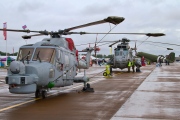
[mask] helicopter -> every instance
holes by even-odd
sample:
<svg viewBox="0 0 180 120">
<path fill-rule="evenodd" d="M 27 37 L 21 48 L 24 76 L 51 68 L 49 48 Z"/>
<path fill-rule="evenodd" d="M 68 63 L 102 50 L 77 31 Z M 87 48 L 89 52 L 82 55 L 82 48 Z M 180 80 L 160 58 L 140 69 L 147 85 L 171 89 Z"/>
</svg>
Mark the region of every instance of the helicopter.
<svg viewBox="0 0 180 120">
<path fill-rule="evenodd" d="M 130 40 L 126 38 L 122 38 L 122 40 L 115 41 L 115 42 L 108 46 L 112 48 L 112 46 L 117 43 L 120 42 L 122 43 L 118 44 L 116 48 L 114 48 L 114 55 L 111 59 L 110 57 L 109 61 L 106 63 L 110 65 L 110 70 L 111 72 L 113 67 L 115 69 L 117 68 L 122 69 L 120 70 L 127 68 L 128 68 L 128 60 L 133 61 L 133 59 L 135 60 L 136 72 L 140 72 L 140 67 L 142 66 L 141 61 L 136 55 L 134 57 L 133 52 L 133 50 L 135 50 L 135 54 L 137 53 L 136 50 L 137 50 L 136 46 L 136 42 L 134 48 L 130 48 L 129 44 Z M 149 37 L 153 36 L 154 37 L 164 36 L 166 34 L 160 33 L 147 33 L 146 35 Z"/>
<path fill-rule="evenodd" d="M 30 39 L 31 37 L 45 35 L 50 35 L 50 38 L 45 38 L 41 41 L 33 44 L 29 44 L 21 46 L 18 53 L 17 60 L 10 63 L 7 74 L 5 78 L 5 83 L 9 85 L 9 92 L 17 94 L 24 94 L 35 93 L 35 98 L 40 98 L 38 97 L 47 98 L 47 93 L 51 88 L 56 87 L 63 87 L 73 85 L 73 83 L 83 83 L 84 85 L 82 91 L 89 92 L 94 92 L 94 89 L 90 87 L 90 84 L 88 83 L 89 79 L 86 75 L 85 70 L 89 68 L 90 59 L 91 53 L 95 48 L 89 47 L 80 52 L 86 52 L 86 56 L 85 60 L 79 58 L 78 53 L 74 44 L 74 41 L 70 38 L 61 37 L 63 36 L 61 35 L 81 34 L 79 35 L 86 34 L 85 32 L 69 32 L 72 30 L 89 26 L 106 23 L 111 23 L 116 25 L 122 22 L 126 18 L 114 16 L 110 16 L 105 19 L 85 24 L 53 32 L 45 31 L 47 30 L 42 31 L 20 30 L 12 29 L 5 29 L 7 31 L 15 32 L 38 33 L 33 35 L 25 35 L 21 37 L 24 39 Z M 77 69 L 84 69 L 84 77 L 77 77 Z M 4 29 L 0 29 L 2 32 Z"/>
<path fill-rule="evenodd" d="M 108 46 L 112 48 L 113 45 L 119 42 L 120 42 L 122 43 L 118 44 L 116 48 L 114 48 L 114 56 L 107 61 L 107 64 L 111 65 L 110 66 L 111 71 L 110 69 L 111 72 L 113 67 L 113 69 L 114 69 L 118 68 L 122 70 L 123 69 L 128 68 L 127 63 L 128 65 L 128 60 L 133 61 L 134 58 L 135 60 L 136 71 L 138 71 L 140 69 L 141 65 L 141 61 L 138 60 L 140 59 L 136 59 L 133 55 L 133 50 L 137 49 L 135 48 L 130 48 L 129 43 L 130 40 L 126 38 L 122 38 L 122 40 L 117 41 L 110 45 Z"/>
</svg>

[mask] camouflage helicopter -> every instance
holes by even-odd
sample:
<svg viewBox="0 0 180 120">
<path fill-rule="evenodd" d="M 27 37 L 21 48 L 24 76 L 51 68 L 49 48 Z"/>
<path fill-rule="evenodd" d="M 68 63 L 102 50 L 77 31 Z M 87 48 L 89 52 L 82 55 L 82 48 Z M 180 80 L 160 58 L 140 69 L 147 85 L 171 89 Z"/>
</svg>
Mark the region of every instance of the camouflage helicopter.
<svg viewBox="0 0 180 120">
<path fill-rule="evenodd" d="M 85 69 L 89 68 L 90 55 L 93 50 L 92 46 L 83 50 L 83 52 L 87 52 L 85 60 L 79 59 L 78 52 L 75 47 L 74 42 L 71 38 L 62 37 L 62 35 L 81 34 L 79 35 L 85 34 L 89 34 L 84 32 L 69 32 L 72 30 L 89 26 L 105 23 L 111 23 L 116 25 L 125 20 L 123 17 L 110 16 L 102 20 L 97 21 L 77 26 L 57 31 L 59 32 L 39 31 L 24 30 L 8 29 L 0 29 L 1 31 L 22 32 L 30 33 L 31 32 L 37 33 L 39 34 L 21 36 L 24 39 L 29 39 L 34 36 L 50 35 L 50 38 L 45 38 L 41 41 L 34 44 L 30 44 L 21 46 L 18 53 L 17 60 L 12 62 L 11 63 L 8 69 L 8 73 L 5 79 L 5 83 L 9 85 L 9 92 L 19 94 L 24 94 L 35 93 L 36 98 L 40 97 L 44 98 L 47 96 L 47 92 L 50 88 L 57 87 L 62 87 L 69 86 L 73 84 L 73 82 L 78 83 L 84 83 L 83 91 L 94 91 L 94 89 L 90 87 L 90 84 L 88 83 L 89 79 L 84 72 L 84 77 L 77 77 L 76 69 Z"/>
</svg>

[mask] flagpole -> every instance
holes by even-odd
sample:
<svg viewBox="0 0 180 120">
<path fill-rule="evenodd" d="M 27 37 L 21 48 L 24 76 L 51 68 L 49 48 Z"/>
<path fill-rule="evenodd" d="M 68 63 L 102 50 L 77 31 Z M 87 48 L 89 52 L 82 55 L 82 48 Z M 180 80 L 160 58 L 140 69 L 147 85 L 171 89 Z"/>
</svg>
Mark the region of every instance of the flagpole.
<svg viewBox="0 0 180 120">
<path fill-rule="evenodd" d="M 7 58 L 8 60 L 7 53 L 7 37 L 6 40 L 6 67 L 7 65 Z"/>
<path fill-rule="evenodd" d="M 14 55 L 14 46 L 13 48 L 13 57 Z"/>
<path fill-rule="evenodd" d="M 6 32 L 6 66 L 8 66 L 7 62 L 8 64 L 8 62 L 7 49 L 7 30 Z M 6 24 L 6 30 L 7 28 L 7 22 Z"/>
<path fill-rule="evenodd" d="M 6 63 L 5 61 L 6 66 L 5 67 L 7 66 L 7 30 L 6 32 L 7 26 L 7 22 L 3 23 L 3 30 L 4 40 L 6 40 Z"/>
</svg>

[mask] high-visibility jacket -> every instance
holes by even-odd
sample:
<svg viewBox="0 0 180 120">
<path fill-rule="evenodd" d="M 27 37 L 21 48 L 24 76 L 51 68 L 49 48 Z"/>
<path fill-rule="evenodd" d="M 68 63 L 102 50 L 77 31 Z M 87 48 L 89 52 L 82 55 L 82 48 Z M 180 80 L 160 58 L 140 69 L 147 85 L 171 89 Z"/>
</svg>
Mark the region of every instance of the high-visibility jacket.
<svg viewBox="0 0 180 120">
<path fill-rule="evenodd" d="M 132 64 L 129 60 L 128 65 L 128 67 L 131 67 Z"/>
<path fill-rule="evenodd" d="M 132 66 L 136 65 L 135 64 L 135 61 L 132 61 Z"/>
<path fill-rule="evenodd" d="M 109 76 L 110 72 L 110 65 L 106 65 L 106 72 Z"/>
</svg>

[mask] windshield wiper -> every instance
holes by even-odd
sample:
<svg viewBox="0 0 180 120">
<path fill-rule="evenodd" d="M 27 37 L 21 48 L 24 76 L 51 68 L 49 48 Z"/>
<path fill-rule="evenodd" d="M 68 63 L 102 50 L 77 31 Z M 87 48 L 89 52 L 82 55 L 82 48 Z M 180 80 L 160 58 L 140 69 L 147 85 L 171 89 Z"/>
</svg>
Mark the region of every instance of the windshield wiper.
<svg viewBox="0 0 180 120">
<path fill-rule="evenodd" d="M 24 64 L 24 59 L 26 58 L 28 64 L 29 64 L 29 60 L 28 60 L 30 55 L 30 51 L 29 50 L 28 54 L 23 57 L 20 61 L 22 61 Z"/>
<path fill-rule="evenodd" d="M 40 63 L 41 61 L 41 60 L 39 56 L 40 52 L 40 50 L 37 55 L 37 58 L 35 59 L 39 59 Z"/>
</svg>

